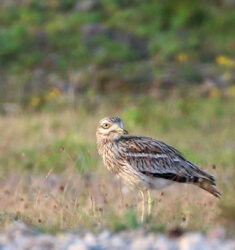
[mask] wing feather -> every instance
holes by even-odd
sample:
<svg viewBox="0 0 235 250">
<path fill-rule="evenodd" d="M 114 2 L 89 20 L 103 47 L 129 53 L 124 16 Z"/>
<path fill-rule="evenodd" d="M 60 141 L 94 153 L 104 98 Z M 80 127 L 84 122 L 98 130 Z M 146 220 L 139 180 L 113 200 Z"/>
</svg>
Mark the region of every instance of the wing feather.
<svg viewBox="0 0 235 250">
<path fill-rule="evenodd" d="M 180 182 L 189 182 L 196 183 L 202 179 L 209 180 L 213 185 L 215 181 L 213 177 L 203 170 L 194 164 L 187 160 L 185 158 L 178 150 L 173 147 L 168 145 L 161 141 L 146 137 L 127 136 L 125 137 L 121 137 L 119 141 L 121 148 L 126 149 L 122 151 L 123 157 L 127 160 L 131 167 L 138 171 L 142 172 L 142 174 L 154 177 L 169 179 Z"/>
</svg>

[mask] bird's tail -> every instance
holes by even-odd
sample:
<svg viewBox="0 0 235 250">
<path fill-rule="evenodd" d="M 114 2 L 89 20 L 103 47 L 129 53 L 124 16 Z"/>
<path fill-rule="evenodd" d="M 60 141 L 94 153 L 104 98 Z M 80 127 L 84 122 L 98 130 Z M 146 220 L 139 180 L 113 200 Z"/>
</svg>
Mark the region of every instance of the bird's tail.
<svg viewBox="0 0 235 250">
<path fill-rule="evenodd" d="M 219 198 L 221 197 L 221 194 L 217 188 L 214 182 L 214 181 L 209 180 L 205 179 L 201 179 L 196 185 L 197 185 L 201 188 L 207 191 L 216 197 Z"/>
</svg>

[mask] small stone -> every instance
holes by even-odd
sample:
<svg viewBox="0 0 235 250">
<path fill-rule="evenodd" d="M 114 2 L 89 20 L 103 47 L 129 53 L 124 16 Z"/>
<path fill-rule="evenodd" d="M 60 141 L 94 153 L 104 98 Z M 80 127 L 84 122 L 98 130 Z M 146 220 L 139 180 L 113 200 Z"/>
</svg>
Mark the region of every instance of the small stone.
<svg viewBox="0 0 235 250">
<path fill-rule="evenodd" d="M 97 241 L 93 234 L 92 234 L 88 232 L 88 234 L 87 232 L 84 238 L 85 243 L 90 247 L 92 247 L 96 245 L 97 243 Z"/>
<path fill-rule="evenodd" d="M 113 236 L 115 237 L 112 237 L 110 241 L 112 248 L 117 249 L 124 249 L 125 243 L 122 239 L 122 238 L 118 236 Z"/>
<path fill-rule="evenodd" d="M 207 242 L 206 242 L 204 237 L 199 233 L 189 233 L 180 238 L 179 243 L 179 248 L 182 250 L 208 250 L 210 249 Z"/>
<path fill-rule="evenodd" d="M 152 249 L 165 250 L 178 250 L 178 245 L 177 247 L 176 241 L 170 239 L 164 235 L 158 235 L 156 238 L 155 242 L 152 247 Z"/>
<path fill-rule="evenodd" d="M 56 239 L 57 238 L 48 234 L 42 234 L 44 235 L 40 235 L 34 238 L 34 239 L 32 246 L 38 246 L 39 249 L 56 249 L 56 245 L 59 245 L 57 244 L 58 240 Z"/>
<path fill-rule="evenodd" d="M 110 238 L 111 234 L 109 231 L 105 230 L 106 231 L 101 232 L 98 237 L 98 239 L 102 241 L 106 240 Z"/>
<path fill-rule="evenodd" d="M 148 237 L 148 236 L 146 237 L 138 238 L 133 241 L 130 248 L 134 250 L 145 250 L 152 249 L 152 247 L 154 243 L 154 239 L 152 237 Z"/>
<path fill-rule="evenodd" d="M 25 236 L 30 235 L 34 235 L 36 232 L 36 230 L 32 230 L 34 229 L 28 227 L 27 225 L 20 221 L 17 221 L 12 224 L 7 228 L 6 233 L 7 237 L 14 239 L 15 238 L 22 235 Z"/>
<path fill-rule="evenodd" d="M 68 245 L 67 250 L 79 250 L 77 249 L 82 250 L 87 250 L 90 248 L 81 240 L 79 239 L 72 242 L 72 243 Z"/>
</svg>

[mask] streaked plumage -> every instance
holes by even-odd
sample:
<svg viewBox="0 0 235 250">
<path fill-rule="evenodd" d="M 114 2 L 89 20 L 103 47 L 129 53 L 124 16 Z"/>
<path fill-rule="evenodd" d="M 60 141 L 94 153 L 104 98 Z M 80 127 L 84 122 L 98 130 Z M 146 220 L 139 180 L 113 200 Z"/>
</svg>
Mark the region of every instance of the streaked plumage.
<svg viewBox="0 0 235 250">
<path fill-rule="evenodd" d="M 102 158 L 106 167 L 113 173 L 121 177 L 126 183 L 131 185 L 140 190 L 159 189 L 174 183 L 174 182 L 194 184 L 206 190 L 218 198 L 221 195 L 215 186 L 215 181 L 214 177 L 186 159 L 179 151 L 163 142 L 162 141 L 146 137 L 138 136 L 125 136 L 126 132 L 123 128 L 123 123 L 121 119 L 117 117 L 109 117 L 101 120 L 98 125 L 96 135 L 97 139 L 98 151 Z"/>
</svg>

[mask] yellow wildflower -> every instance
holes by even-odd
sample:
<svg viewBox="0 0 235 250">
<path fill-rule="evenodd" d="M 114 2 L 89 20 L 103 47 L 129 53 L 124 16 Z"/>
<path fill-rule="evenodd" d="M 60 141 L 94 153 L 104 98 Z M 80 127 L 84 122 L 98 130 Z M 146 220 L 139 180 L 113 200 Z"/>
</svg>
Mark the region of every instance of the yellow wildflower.
<svg viewBox="0 0 235 250">
<path fill-rule="evenodd" d="M 213 87 L 210 91 L 209 93 L 209 97 L 212 98 L 216 98 L 220 97 L 221 93 L 219 89 L 217 87 Z"/>
<path fill-rule="evenodd" d="M 51 90 L 47 93 L 46 92 L 45 99 L 50 100 L 54 99 L 59 96 L 61 95 L 61 93 L 59 89 L 55 88 L 54 88 Z"/>
<path fill-rule="evenodd" d="M 37 107 L 40 103 L 41 99 L 40 101 L 40 98 L 35 96 L 36 97 L 32 97 L 30 101 L 30 105 L 34 107 Z"/>
<path fill-rule="evenodd" d="M 189 61 L 188 60 L 188 55 L 185 53 L 179 53 L 175 58 L 177 62 L 182 63 Z"/>
<path fill-rule="evenodd" d="M 235 61 L 230 58 L 229 58 L 225 56 L 219 55 L 221 56 L 217 56 L 216 58 L 216 62 L 217 64 L 229 67 L 235 66 Z"/>
</svg>

